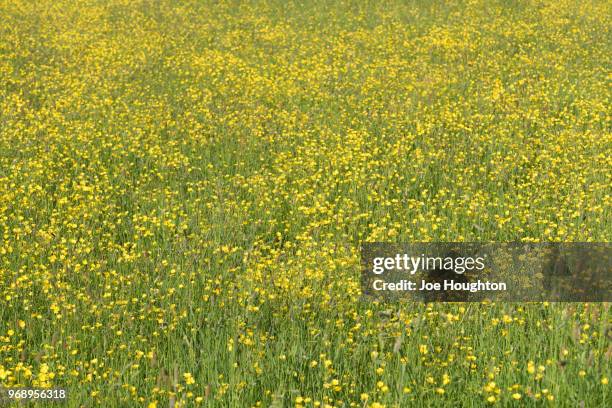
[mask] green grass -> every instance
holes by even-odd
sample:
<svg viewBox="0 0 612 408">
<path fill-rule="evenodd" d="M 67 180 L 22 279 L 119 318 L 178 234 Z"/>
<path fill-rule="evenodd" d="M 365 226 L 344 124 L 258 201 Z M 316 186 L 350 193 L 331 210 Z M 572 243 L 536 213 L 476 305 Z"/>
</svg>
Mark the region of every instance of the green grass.
<svg viewBox="0 0 612 408">
<path fill-rule="evenodd" d="M 376 304 L 359 297 L 359 243 L 367 241 L 610 241 L 610 194 L 610 5 L 604 1 L 519 1 L 297 2 L 115 1 L 0 1 L 0 383 L 6 386 L 56 386 L 69 390 L 68 407 L 183 406 L 240 407 L 258 406 L 388 406 L 484 406 L 491 395 L 497 405 L 609 407 L 611 314 L 608 304 Z"/>
</svg>

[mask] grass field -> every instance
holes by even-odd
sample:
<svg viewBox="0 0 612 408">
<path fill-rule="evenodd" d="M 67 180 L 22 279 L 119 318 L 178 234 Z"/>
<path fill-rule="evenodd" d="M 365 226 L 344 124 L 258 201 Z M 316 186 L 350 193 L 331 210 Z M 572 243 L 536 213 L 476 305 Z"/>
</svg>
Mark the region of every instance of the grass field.
<svg viewBox="0 0 612 408">
<path fill-rule="evenodd" d="M 612 4 L 608 1 L 279 1 L 272 2 L 0 0 L 0 386 L 63 387 L 70 393 L 65 407 L 348 407 L 611 406 L 612 315 L 608 304 L 550 303 L 421 304 L 389 305 L 359 299 L 359 244 L 366 241 L 609 241 L 612 236 L 611 28 Z"/>
</svg>

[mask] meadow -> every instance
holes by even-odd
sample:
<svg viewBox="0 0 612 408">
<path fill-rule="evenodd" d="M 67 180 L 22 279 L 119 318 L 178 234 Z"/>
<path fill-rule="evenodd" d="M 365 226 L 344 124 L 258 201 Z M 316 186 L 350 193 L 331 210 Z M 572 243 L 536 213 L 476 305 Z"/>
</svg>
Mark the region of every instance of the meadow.
<svg viewBox="0 0 612 408">
<path fill-rule="evenodd" d="M 334 1 L 0 0 L 0 386 L 65 388 L 69 400 L 36 406 L 90 407 L 350 407 L 611 406 L 612 314 L 607 303 L 433 303 L 381 304 L 360 298 L 360 242 L 463 241 L 611 241 L 612 141 L 610 101 L 612 4 L 605 0 Z"/>
</svg>

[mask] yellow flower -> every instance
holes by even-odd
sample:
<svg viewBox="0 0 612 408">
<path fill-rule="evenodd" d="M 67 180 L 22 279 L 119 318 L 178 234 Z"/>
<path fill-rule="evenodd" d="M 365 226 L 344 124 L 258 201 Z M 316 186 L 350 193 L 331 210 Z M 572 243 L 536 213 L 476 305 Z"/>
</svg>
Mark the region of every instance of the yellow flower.
<svg viewBox="0 0 612 408">
<path fill-rule="evenodd" d="M 5 370 L 5 369 L 1 364 L 0 366 L 0 380 L 5 380 L 9 374 L 9 372 Z"/>
<path fill-rule="evenodd" d="M 188 385 L 195 384 L 195 380 L 191 373 L 187 373 L 189 372 L 185 373 L 184 372 L 183 376 L 186 384 Z"/>
<path fill-rule="evenodd" d="M 529 360 L 527 369 L 528 373 L 533 374 L 535 373 L 536 369 L 534 364 L 531 360 L 530 362 Z"/>
</svg>

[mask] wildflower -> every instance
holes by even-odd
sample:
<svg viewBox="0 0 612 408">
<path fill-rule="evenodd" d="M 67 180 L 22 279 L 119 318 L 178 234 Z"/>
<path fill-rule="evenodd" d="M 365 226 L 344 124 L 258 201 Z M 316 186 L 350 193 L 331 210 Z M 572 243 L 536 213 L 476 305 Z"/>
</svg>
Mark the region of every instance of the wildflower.
<svg viewBox="0 0 612 408">
<path fill-rule="evenodd" d="M 450 379 L 449 375 L 446 373 L 444 373 L 442 379 L 442 383 L 443 385 L 447 385 L 451 382 Z"/>
<path fill-rule="evenodd" d="M 187 373 L 189 372 L 185 373 L 184 372 L 183 377 L 184 379 L 186 384 L 188 385 L 195 384 L 195 380 L 191 373 Z"/>
</svg>

